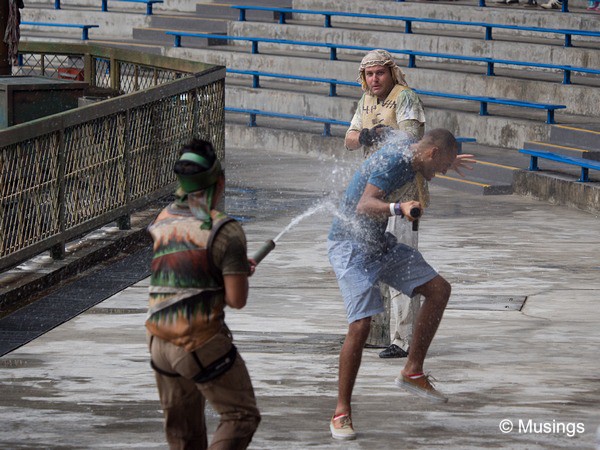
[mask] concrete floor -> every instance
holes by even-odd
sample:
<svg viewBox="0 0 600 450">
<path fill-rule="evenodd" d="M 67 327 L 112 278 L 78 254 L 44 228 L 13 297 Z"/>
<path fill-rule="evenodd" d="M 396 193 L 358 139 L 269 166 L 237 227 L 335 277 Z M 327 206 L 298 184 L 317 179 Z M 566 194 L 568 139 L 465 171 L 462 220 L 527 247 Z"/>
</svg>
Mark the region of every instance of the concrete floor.
<svg viewBox="0 0 600 450">
<path fill-rule="evenodd" d="M 354 393 L 354 422 L 359 438 L 352 442 L 332 441 L 327 424 L 335 406 L 338 352 L 347 327 L 343 305 L 326 256 L 326 237 L 331 219 L 330 197 L 343 188 L 354 164 L 281 153 L 228 149 L 226 171 L 230 188 L 226 210 L 243 218 L 251 252 L 283 230 L 294 218 L 321 200 L 323 207 L 281 237 L 275 250 L 262 262 L 251 282 L 251 295 L 246 309 L 227 312 L 227 320 L 251 373 L 263 419 L 250 449 L 454 449 L 509 448 L 513 449 L 594 448 L 600 420 L 599 330 L 600 266 L 599 217 L 517 196 L 481 197 L 432 186 L 432 206 L 427 210 L 420 227 L 420 248 L 426 258 L 453 284 L 453 295 L 426 362 L 426 369 L 437 378 L 437 387 L 451 398 L 447 404 L 434 406 L 395 388 L 394 383 L 403 361 L 378 359 L 378 349 L 366 349 Z M 0 359 L 0 449 L 166 448 L 160 409 L 145 346 L 144 321 L 148 280 L 143 280 L 84 313 Z M 209 410 L 211 428 L 217 423 L 214 413 Z M 512 303 L 525 301 L 521 310 Z M 501 432 L 512 423 L 512 431 Z"/>
</svg>

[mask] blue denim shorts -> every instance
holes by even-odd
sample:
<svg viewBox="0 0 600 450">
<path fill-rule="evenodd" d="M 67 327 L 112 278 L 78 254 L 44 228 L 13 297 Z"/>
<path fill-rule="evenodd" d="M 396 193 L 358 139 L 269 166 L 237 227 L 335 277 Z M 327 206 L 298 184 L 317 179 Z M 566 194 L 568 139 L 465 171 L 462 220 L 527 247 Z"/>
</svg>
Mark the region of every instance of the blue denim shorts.
<svg viewBox="0 0 600 450">
<path fill-rule="evenodd" d="M 329 259 L 337 278 L 347 312 L 348 323 L 383 312 L 384 308 L 379 282 L 383 282 L 410 297 L 416 288 L 435 278 L 438 274 L 424 259 L 419 251 L 405 244 L 397 243 L 384 252 L 367 253 L 358 243 L 351 241 L 336 241 L 328 240 L 328 251 Z"/>
</svg>

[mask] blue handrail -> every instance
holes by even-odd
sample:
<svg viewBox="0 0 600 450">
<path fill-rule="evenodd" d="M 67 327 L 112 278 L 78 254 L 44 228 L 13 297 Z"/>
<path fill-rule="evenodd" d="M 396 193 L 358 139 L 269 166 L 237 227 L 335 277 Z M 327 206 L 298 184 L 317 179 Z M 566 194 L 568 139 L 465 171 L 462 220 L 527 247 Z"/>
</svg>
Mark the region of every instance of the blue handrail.
<svg viewBox="0 0 600 450">
<path fill-rule="evenodd" d="M 558 154 L 546 151 L 538 150 L 520 149 L 519 152 L 530 156 L 530 165 L 528 170 L 533 171 L 539 171 L 538 158 L 548 159 L 555 162 L 577 166 L 581 168 L 581 173 L 578 182 L 589 182 L 589 169 L 598 170 L 600 171 L 600 162 L 588 159 L 568 156 Z"/>
<path fill-rule="evenodd" d="M 146 15 L 153 15 L 153 4 L 158 3 L 163 3 L 164 0 L 112 0 L 115 1 L 127 2 L 140 3 L 146 3 Z M 101 0 L 101 11 L 105 12 L 108 11 L 108 7 L 107 0 Z M 61 9 L 61 0 L 54 0 L 54 9 Z"/>
<path fill-rule="evenodd" d="M 74 24 L 66 23 L 42 22 L 38 22 L 24 21 L 20 23 L 22 25 L 55 27 L 72 28 L 78 28 L 82 29 L 82 35 L 81 40 L 89 40 L 89 28 L 97 28 L 100 26 L 98 25 Z"/>
</svg>

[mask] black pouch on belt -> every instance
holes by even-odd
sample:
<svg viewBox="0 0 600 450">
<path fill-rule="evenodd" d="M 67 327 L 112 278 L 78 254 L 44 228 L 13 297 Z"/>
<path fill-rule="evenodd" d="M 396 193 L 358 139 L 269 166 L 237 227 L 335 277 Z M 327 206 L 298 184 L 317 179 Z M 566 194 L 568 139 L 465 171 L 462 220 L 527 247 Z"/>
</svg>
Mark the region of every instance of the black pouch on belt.
<svg viewBox="0 0 600 450">
<path fill-rule="evenodd" d="M 193 356 L 200 369 L 197 375 L 193 377 L 194 382 L 199 383 L 205 383 L 215 379 L 216 378 L 229 370 L 235 362 L 237 355 L 237 348 L 232 343 L 230 350 L 224 355 L 206 366 L 203 366 L 200 360 L 196 354 L 192 353 Z"/>
</svg>

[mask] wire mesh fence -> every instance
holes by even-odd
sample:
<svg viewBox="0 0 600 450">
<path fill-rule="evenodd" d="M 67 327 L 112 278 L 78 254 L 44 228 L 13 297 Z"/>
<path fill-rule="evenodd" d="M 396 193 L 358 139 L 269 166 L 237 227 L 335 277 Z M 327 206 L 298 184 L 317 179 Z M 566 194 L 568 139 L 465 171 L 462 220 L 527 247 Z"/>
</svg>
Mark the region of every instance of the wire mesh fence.
<svg viewBox="0 0 600 450">
<path fill-rule="evenodd" d="M 0 130 L 0 271 L 10 267 L 36 254 L 50 249 L 57 257 L 64 253 L 64 244 L 73 238 L 116 220 L 127 219 L 130 213 L 165 195 L 173 189 L 175 180 L 172 169 L 182 145 L 194 136 L 212 141 L 219 156 L 224 157 L 224 68 L 186 62 L 171 58 L 157 57 L 154 65 L 148 56 L 136 52 L 72 45 L 65 51 L 54 45 L 44 46 L 38 43 L 32 51 L 22 50 L 17 75 L 36 75 L 61 78 L 67 73 L 85 73 L 85 80 L 96 88 L 108 88 L 122 95 L 93 104 Z"/>
</svg>

